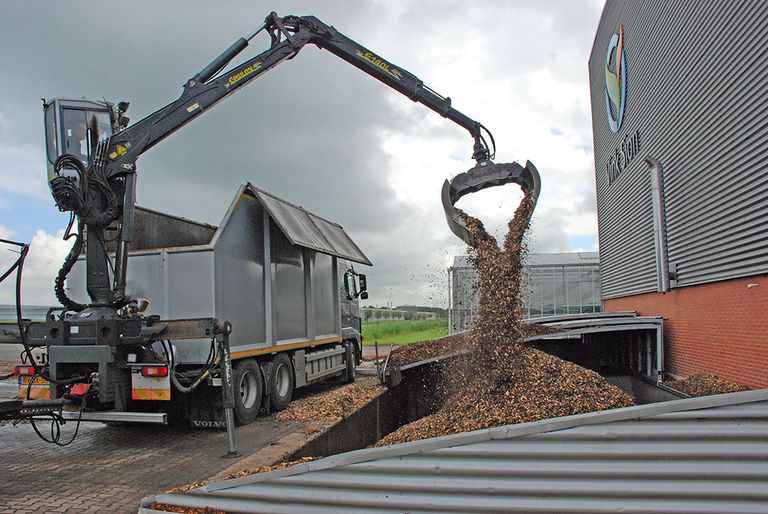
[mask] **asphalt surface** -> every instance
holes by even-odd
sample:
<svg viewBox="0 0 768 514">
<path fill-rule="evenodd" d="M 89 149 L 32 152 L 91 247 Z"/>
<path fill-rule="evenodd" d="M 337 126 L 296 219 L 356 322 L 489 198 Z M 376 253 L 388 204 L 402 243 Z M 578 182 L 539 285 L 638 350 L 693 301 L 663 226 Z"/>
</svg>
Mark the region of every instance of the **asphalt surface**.
<svg viewBox="0 0 768 514">
<path fill-rule="evenodd" d="M 41 441 L 29 423 L 0 425 L 0 513 L 64 512 L 73 513 L 98 512 L 136 512 L 141 499 L 145 496 L 210 478 L 228 468 L 253 457 L 256 452 L 274 446 L 276 456 L 280 453 L 275 441 L 302 430 L 303 424 L 279 422 L 262 416 L 253 424 L 236 428 L 236 440 L 239 457 L 234 459 L 222 457 L 226 452 L 226 432 L 222 430 L 191 429 L 184 425 L 109 425 L 101 423 L 81 423 L 75 439 L 69 446 L 61 447 Z M 0 398 L 13 398 L 17 391 L 16 378 L 0 381 Z M 76 422 L 70 421 L 61 427 L 61 442 L 69 441 L 76 428 Z M 50 436 L 50 422 L 38 422 L 38 427 L 45 436 Z M 272 462 L 254 462 L 262 466 Z"/>
<path fill-rule="evenodd" d="M 280 444 L 301 443 L 306 437 L 304 424 L 280 422 L 263 416 L 250 425 L 236 428 L 237 447 L 240 454 L 238 459 L 223 458 L 226 448 L 226 431 L 210 429 L 191 429 L 184 425 L 163 426 L 131 424 L 124 425 L 83 422 L 74 441 L 69 446 L 61 447 L 41 441 L 29 423 L 14 425 L 8 422 L 0 426 L 0 514 L 56 512 L 78 513 L 95 512 L 136 512 L 140 501 L 143 497 L 176 487 L 208 479 L 242 462 L 242 469 L 271 464 L 259 456 L 272 455 L 276 459 L 283 454 Z M 17 377 L 0 381 L 0 399 L 14 398 L 18 392 Z M 61 427 L 61 442 L 69 441 L 76 428 L 76 422 L 70 421 Z M 43 435 L 49 436 L 51 423 L 39 421 L 38 426 Z M 12 369 L 16 355 L 8 359 L 0 359 L 3 368 Z M 313 392 L 308 389 L 297 391 L 296 398 Z M 373 354 L 373 348 L 365 347 L 365 354 Z M 385 354 L 387 349 L 380 348 L 380 355 Z"/>
</svg>

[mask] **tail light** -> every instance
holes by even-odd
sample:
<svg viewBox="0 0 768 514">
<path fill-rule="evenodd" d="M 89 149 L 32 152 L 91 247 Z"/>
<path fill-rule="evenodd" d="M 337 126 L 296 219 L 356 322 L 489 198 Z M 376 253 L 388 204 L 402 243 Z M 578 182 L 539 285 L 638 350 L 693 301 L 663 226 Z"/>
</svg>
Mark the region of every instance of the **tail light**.
<svg viewBox="0 0 768 514">
<path fill-rule="evenodd" d="M 92 384 L 86 383 L 77 383 L 73 384 L 70 390 L 70 394 L 74 396 L 84 396 L 89 390 Z"/>
<path fill-rule="evenodd" d="M 16 375 L 19 376 L 32 376 L 36 374 L 35 372 L 35 368 L 32 366 L 16 366 L 14 370 Z"/>
<path fill-rule="evenodd" d="M 365 338 L 364 337 L 361 333 L 360 338 L 361 345 L 363 343 Z"/>
<path fill-rule="evenodd" d="M 143 366 L 141 369 L 141 374 L 145 377 L 163 377 L 168 376 L 168 366 Z"/>
</svg>

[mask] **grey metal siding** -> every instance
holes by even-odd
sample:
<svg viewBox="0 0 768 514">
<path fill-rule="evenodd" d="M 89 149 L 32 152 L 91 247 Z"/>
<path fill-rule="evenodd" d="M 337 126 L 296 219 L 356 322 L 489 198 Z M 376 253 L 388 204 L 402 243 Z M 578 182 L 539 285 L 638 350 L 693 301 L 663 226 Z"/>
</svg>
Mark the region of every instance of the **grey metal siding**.
<svg viewBox="0 0 768 514">
<path fill-rule="evenodd" d="M 217 309 L 215 315 L 218 319 L 232 321 L 233 331 L 230 338 L 230 344 L 235 349 L 240 346 L 266 342 L 264 283 L 264 265 L 263 224 L 264 209 L 254 197 L 244 194 L 239 199 L 227 220 L 220 228 L 221 232 L 215 246 L 216 289 L 215 293 Z"/>
<path fill-rule="evenodd" d="M 590 60 L 590 68 L 600 244 L 604 299 L 656 290 L 648 169 L 641 159 L 649 154 L 662 162 L 669 264 L 678 270 L 677 287 L 768 272 L 768 130 L 768 90 L 765 86 L 768 74 L 768 3 L 756 0 L 732 2 L 647 0 L 643 1 L 607 1 Z M 628 70 L 627 105 L 623 125 L 616 135 L 609 129 L 605 113 L 603 64 L 609 40 L 620 24 L 624 24 Z M 641 150 L 619 177 L 609 186 L 604 165 L 627 133 L 640 132 Z"/>
<path fill-rule="evenodd" d="M 336 300 L 336 289 L 333 282 L 333 257 L 316 252 L 310 252 L 310 257 L 312 261 L 311 272 L 313 304 L 315 325 L 315 333 L 310 335 L 316 337 L 321 336 L 325 336 L 336 333 L 336 326 L 334 312 L 334 303 Z"/>
<path fill-rule="evenodd" d="M 278 342 L 282 341 L 308 337 L 304 260 L 303 254 L 308 250 L 292 244 L 274 221 L 270 219 L 270 238 L 272 273 L 272 283 L 277 287 L 273 288 L 273 300 L 276 337 Z"/>
</svg>

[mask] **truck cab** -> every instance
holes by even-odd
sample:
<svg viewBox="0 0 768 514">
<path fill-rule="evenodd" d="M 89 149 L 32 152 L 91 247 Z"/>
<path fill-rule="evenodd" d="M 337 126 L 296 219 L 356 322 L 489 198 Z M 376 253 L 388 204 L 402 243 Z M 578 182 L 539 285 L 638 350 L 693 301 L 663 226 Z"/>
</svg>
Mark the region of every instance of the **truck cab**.
<svg viewBox="0 0 768 514">
<path fill-rule="evenodd" d="M 357 273 L 352 266 L 350 262 L 339 260 L 339 275 L 341 282 L 339 287 L 342 330 L 343 340 L 354 341 L 356 363 L 360 364 L 362 360 L 362 345 L 364 338 L 362 334 L 362 314 L 358 299 L 368 299 L 366 275 Z"/>
</svg>

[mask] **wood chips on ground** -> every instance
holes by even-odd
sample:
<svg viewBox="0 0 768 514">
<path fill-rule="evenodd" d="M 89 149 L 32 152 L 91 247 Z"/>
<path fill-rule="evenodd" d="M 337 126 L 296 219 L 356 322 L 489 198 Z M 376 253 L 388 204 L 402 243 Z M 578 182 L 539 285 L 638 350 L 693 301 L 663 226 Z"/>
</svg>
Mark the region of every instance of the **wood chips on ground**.
<svg viewBox="0 0 768 514">
<path fill-rule="evenodd" d="M 685 393 L 693 397 L 730 393 L 744 391 L 748 388 L 739 384 L 723 379 L 713 374 L 695 374 L 683 380 L 675 380 L 666 382 L 665 385 L 669 387 Z"/>
<path fill-rule="evenodd" d="M 235 472 L 225 477 L 224 480 L 234 479 L 259 473 L 265 473 L 284 469 L 296 465 L 316 460 L 320 457 L 304 457 L 296 460 L 285 461 L 266 466 L 262 466 L 248 470 Z M 185 507 L 161 503 L 155 503 L 150 506 L 151 509 L 169 512 L 187 514 L 224 514 L 224 511 L 208 508 Z M 165 492 L 169 494 L 185 492 L 194 489 L 205 486 L 209 481 L 201 481 L 174 488 Z"/>
<path fill-rule="evenodd" d="M 274 418 L 280 421 L 293 421 L 305 423 L 334 423 L 346 417 L 368 403 L 374 398 L 384 392 L 386 388 L 373 378 L 360 379 L 356 382 L 292 401 L 285 410 L 274 414 Z"/>
</svg>

